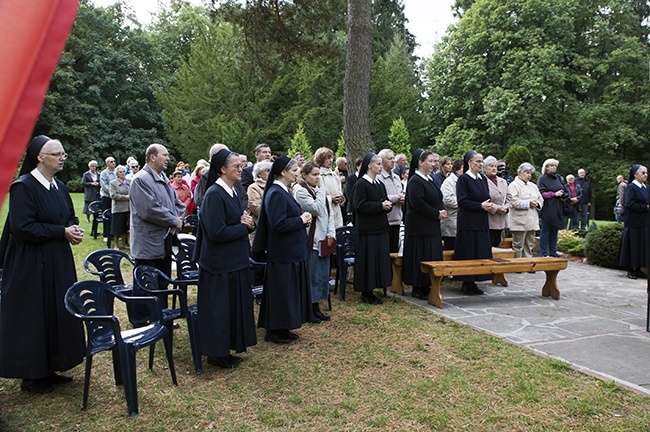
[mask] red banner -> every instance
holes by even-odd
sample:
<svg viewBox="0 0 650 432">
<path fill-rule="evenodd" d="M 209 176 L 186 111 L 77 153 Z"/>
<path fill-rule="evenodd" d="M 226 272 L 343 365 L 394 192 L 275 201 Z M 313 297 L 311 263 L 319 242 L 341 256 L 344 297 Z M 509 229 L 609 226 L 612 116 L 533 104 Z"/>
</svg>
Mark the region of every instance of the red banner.
<svg viewBox="0 0 650 432">
<path fill-rule="evenodd" d="M 38 118 L 51 78 L 65 45 L 73 24 L 79 4 L 78 0 L 31 0 L 27 3 L 23 0 L 1 0 L 0 5 L 0 58 L 3 64 L 0 73 L 0 203 L 4 200 L 9 187 L 26 147 L 30 141 L 34 126 Z"/>
</svg>

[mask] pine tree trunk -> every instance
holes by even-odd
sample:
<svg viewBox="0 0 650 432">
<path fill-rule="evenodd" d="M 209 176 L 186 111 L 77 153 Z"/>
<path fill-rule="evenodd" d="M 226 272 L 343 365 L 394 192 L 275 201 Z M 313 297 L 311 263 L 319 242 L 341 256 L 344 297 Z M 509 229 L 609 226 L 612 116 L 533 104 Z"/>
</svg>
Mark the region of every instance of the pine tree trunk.
<svg viewBox="0 0 650 432">
<path fill-rule="evenodd" d="M 344 96 L 343 111 L 344 135 L 347 157 L 351 162 L 352 168 L 354 159 L 374 149 L 370 131 L 369 106 L 369 88 L 372 59 L 372 35 L 371 12 L 371 0 L 348 0 L 348 26 L 346 64 L 346 69 L 344 83 Z"/>
</svg>

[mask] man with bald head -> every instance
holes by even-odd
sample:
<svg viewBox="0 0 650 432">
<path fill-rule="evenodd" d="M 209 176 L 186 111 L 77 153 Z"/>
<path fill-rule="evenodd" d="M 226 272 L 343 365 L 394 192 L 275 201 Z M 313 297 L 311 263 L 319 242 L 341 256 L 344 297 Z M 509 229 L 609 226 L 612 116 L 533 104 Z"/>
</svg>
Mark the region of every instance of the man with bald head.
<svg viewBox="0 0 650 432">
<path fill-rule="evenodd" d="M 151 144 L 147 149 L 145 155 L 146 165 L 134 176 L 130 189 L 130 212 L 131 216 L 130 235 L 131 252 L 136 261 L 136 265 L 151 265 L 171 277 L 171 238 L 183 227 L 182 219 L 185 212 L 185 206 L 178 198 L 164 172 L 170 160 L 167 149 L 161 144 Z"/>
</svg>

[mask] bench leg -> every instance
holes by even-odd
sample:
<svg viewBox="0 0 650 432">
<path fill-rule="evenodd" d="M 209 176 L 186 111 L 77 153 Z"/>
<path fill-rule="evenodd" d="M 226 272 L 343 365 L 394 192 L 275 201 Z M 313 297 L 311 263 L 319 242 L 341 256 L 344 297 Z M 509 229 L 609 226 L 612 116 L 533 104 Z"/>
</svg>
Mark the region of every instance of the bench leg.
<svg viewBox="0 0 650 432">
<path fill-rule="evenodd" d="M 544 285 L 542 289 L 542 296 L 549 297 L 549 296 L 555 300 L 559 300 L 560 294 L 557 284 L 557 277 L 559 270 L 553 271 L 546 271 L 546 280 Z"/>
<path fill-rule="evenodd" d="M 443 299 L 441 295 L 441 285 L 442 277 L 435 276 L 432 271 L 430 273 L 431 287 L 430 292 L 428 296 L 428 303 L 437 307 L 441 309 L 443 308 Z"/>
<path fill-rule="evenodd" d="M 493 275 L 492 285 L 493 284 L 499 284 L 503 286 L 503 287 L 507 287 L 508 286 L 508 282 L 505 276 L 505 273 L 498 273 Z"/>
<path fill-rule="evenodd" d="M 400 295 L 404 295 L 404 286 L 402 281 L 403 269 L 403 263 L 396 263 L 393 259 L 392 266 L 392 274 L 391 291 L 396 293 Z"/>
</svg>

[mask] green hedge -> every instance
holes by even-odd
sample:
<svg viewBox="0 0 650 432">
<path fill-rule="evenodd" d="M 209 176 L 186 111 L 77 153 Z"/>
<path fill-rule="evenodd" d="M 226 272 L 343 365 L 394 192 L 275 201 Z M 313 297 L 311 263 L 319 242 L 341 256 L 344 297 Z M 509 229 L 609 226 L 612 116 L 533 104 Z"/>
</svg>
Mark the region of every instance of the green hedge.
<svg viewBox="0 0 650 432">
<path fill-rule="evenodd" d="M 589 233 L 586 238 L 585 253 L 590 264 L 611 268 L 619 268 L 618 263 L 618 258 L 623 229 L 623 224 L 609 224 L 600 227 L 596 230 Z"/>
</svg>

